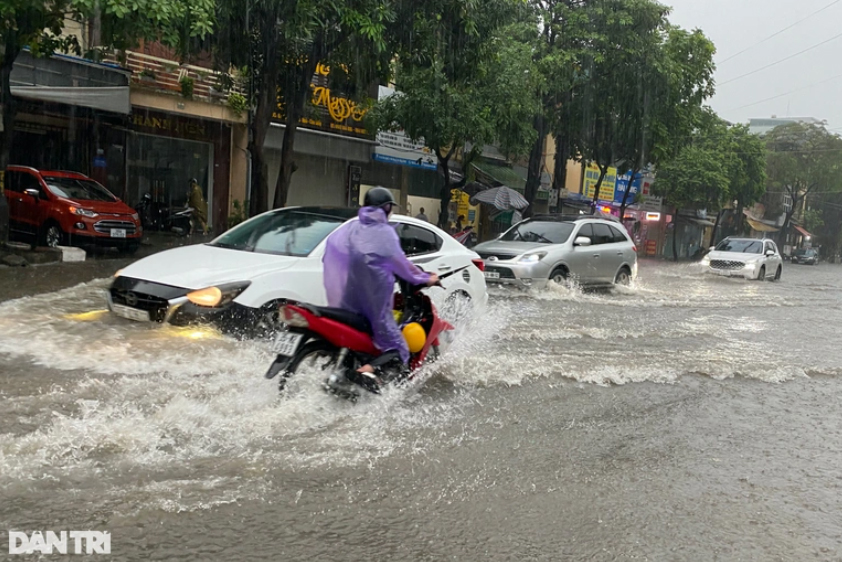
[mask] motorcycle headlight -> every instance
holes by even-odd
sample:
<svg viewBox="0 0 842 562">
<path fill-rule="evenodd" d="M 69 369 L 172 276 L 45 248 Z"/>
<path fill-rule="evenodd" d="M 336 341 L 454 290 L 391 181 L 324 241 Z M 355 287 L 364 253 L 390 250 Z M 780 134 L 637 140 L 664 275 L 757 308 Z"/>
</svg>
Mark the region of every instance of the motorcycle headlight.
<svg viewBox="0 0 842 562">
<path fill-rule="evenodd" d="M 228 304 L 232 301 L 249 286 L 252 282 L 243 282 L 239 283 L 232 283 L 209 287 L 191 292 L 186 295 L 187 299 L 195 305 L 212 308 Z"/>
<path fill-rule="evenodd" d="M 99 215 L 96 212 L 86 209 L 71 206 L 69 209 L 70 212 L 76 215 L 83 216 L 91 218 L 95 218 Z"/>
<path fill-rule="evenodd" d="M 518 262 L 523 263 L 529 264 L 536 263 L 542 259 L 548 254 L 545 252 L 537 252 L 535 253 L 527 254 L 522 257 Z"/>
</svg>

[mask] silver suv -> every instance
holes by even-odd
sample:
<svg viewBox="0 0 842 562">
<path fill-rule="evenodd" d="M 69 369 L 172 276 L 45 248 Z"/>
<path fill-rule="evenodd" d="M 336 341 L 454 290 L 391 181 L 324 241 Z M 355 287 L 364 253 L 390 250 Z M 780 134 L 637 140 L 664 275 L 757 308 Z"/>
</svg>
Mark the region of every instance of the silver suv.
<svg viewBox="0 0 842 562">
<path fill-rule="evenodd" d="M 609 286 L 613 284 L 628 284 L 637 276 L 637 249 L 620 223 L 590 216 L 565 217 L 561 216 L 537 216 L 519 223 L 495 240 L 480 244 L 474 248 L 484 261 L 486 281 L 490 283 L 512 284 L 524 287 L 544 288 L 550 280 L 560 283 L 571 277 L 584 286 Z"/>
</svg>

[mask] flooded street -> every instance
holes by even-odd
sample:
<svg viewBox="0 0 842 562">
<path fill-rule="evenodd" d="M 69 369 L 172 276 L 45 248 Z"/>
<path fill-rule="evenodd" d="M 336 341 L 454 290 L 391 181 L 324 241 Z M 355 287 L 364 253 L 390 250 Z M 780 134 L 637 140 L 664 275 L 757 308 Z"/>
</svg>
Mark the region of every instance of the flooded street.
<svg viewBox="0 0 842 562">
<path fill-rule="evenodd" d="M 0 304 L 0 552 L 6 556 L 7 530 L 109 530 L 113 560 L 672 560 L 842 560 L 842 266 L 785 267 L 781 283 L 705 278 L 696 266 L 645 262 L 635 287 L 601 294 L 557 287 L 537 295 L 492 289 L 488 311 L 464 330 L 439 363 L 426 369 L 422 383 L 353 405 L 323 394 L 316 378 L 297 381 L 296 392 L 282 399 L 263 375 L 272 358 L 266 342 L 236 342 L 208 329 L 149 326 L 112 318 L 105 310 L 106 279 Z"/>
</svg>

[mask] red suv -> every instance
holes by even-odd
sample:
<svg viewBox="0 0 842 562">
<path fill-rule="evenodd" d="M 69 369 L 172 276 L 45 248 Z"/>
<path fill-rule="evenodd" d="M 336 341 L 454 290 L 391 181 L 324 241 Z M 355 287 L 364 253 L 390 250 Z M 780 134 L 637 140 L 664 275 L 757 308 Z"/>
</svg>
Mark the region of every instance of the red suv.
<svg viewBox="0 0 842 562">
<path fill-rule="evenodd" d="M 123 253 L 133 253 L 138 249 L 142 235 L 142 228 L 136 211 L 120 200 L 94 180 L 82 174 L 62 171 L 43 171 L 21 166 L 9 166 L 5 176 L 5 195 L 9 203 L 10 234 L 36 238 L 39 244 L 48 246 L 93 244 L 115 247 Z"/>
</svg>

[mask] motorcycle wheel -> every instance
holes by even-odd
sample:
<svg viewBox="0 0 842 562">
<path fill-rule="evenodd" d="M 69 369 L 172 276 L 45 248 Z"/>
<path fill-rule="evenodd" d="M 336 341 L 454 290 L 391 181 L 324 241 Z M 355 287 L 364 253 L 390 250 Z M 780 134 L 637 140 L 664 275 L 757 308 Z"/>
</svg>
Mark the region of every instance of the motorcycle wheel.
<svg viewBox="0 0 842 562">
<path fill-rule="evenodd" d="M 325 371 L 335 369 L 338 351 L 334 345 L 322 340 L 317 340 L 306 343 L 293 359 L 287 368 L 285 373 L 281 375 L 279 382 L 279 390 L 283 391 L 289 378 L 290 378 L 300 370 L 302 366 L 307 366 L 316 363 L 315 367 Z"/>
</svg>

